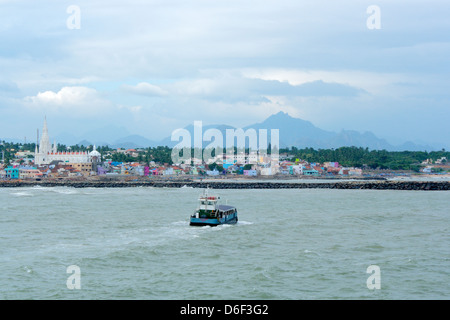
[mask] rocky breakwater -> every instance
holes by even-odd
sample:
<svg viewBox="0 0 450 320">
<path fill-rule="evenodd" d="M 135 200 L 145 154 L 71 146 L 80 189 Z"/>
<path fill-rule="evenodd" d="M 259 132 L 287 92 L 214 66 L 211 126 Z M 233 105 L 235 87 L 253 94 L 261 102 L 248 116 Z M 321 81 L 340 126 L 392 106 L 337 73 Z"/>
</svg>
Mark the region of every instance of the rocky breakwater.
<svg viewBox="0 0 450 320">
<path fill-rule="evenodd" d="M 153 181 L 149 180 L 145 181 L 46 181 L 24 181 L 0 181 L 0 187 L 28 187 L 33 186 L 50 187 L 65 186 L 63 187 L 85 188 L 89 187 L 100 188 L 150 187 L 157 187 L 176 188 L 185 187 L 200 188 L 223 189 L 305 189 L 309 188 L 338 189 L 364 189 L 387 190 L 419 190 L 430 191 L 437 190 L 446 191 L 450 190 L 450 181 L 343 181 L 321 182 L 283 182 L 269 181 L 265 182 L 247 181 L 245 182 L 225 181 Z"/>
</svg>

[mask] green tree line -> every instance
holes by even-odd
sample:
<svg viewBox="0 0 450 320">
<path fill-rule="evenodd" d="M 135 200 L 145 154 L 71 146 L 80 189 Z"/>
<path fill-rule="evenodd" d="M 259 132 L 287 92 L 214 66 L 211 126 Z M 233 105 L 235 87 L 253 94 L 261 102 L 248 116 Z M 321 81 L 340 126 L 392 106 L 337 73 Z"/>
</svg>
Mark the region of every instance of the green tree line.
<svg viewBox="0 0 450 320">
<path fill-rule="evenodd" d="M 308 148 L 300 149 L 293 147 L 292 148 L 280 149 L 280 153 L 286 153 L 292 156 L 290 160 L 300 159 L 305 160 L 311 163 L 338 162 L 343 166 L 354 167 L 365 167 L 375 169 L 408 170 L 418 170 L 419 165 L 425 160 L 430 159 L 435 161 L 443 157 L 449 159 L 450 153 L 444 149 L 440 151 L 434 151 L 430 152 L 424 151 L 401 151 L 369 150 L 368 148 L 354 147 L 343 147 L 335 149 L 320 149 L 316 150 L 312 148 Z"/>
</svg>

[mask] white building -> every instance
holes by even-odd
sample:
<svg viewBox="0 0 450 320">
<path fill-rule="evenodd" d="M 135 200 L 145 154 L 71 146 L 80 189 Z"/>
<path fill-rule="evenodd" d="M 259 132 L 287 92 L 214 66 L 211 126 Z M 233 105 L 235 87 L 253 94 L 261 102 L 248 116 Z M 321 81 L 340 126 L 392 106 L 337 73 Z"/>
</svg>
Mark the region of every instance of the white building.
<svg viewBox="0 0 450 320">
<path fill-rule="evenodd" d="M 303 165 L 293 165 L 292 168 L 292 174 L 297 175 L 303 175 Z"/>
<path fill-rule="evenodd" d="M 432 173 L 432 167 L 430 166 L 428 166 L 422 169 L 423 174 L 424 173 Z"/>
<path fill-rule="evenodd" d="M 92 152 L 58 152 L 56 142 L 52 145 L 49 139 L 47 124 L 46 119 L 44 119 L 44 124 L 42 134 L 39 145 L 39 148 L 36 144 L 35 155 L 35 165 L 44 165 L 49 164 L 53 161 L 60 161 L 72 163 L 88 163 L 94 160 L 98 161 L 100 154 L 96 150 L 95 145 Z"/>
</svg>

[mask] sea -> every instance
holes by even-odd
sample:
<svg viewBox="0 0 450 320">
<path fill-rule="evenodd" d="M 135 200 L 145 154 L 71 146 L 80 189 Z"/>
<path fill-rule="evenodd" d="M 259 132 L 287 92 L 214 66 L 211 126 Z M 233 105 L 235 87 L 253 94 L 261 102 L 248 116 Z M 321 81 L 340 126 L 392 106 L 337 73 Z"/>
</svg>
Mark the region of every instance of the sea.
<svg viewBox="0 0 450 320">
<path fill-rule="evenodd" d="M 188 187 L 178 188 L 135 187 L 131 188 L 34 187 L 0 188 L 0 300 L 28 299 L 39 300 L 337 300 L 413 300 L 450 299 L 450 191 L 440 191 L 297 189 L 263 189 L 211 190 L 223 203 L 238 207 L 238 224 L 213 227 L 189 227 L 189 217 L 195 210 L 202 190 Z"/>
</svg>

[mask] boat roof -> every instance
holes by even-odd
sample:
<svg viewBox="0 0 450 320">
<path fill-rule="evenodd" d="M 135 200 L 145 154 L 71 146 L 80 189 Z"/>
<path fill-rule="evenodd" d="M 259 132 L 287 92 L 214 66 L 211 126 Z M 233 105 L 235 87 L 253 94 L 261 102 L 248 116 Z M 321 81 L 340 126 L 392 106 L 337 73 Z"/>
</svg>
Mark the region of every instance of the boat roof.
<svg viewBox="0 0 450 320">
<path fill-rule="evenodd" d="M 199 199 L 206 199 L 211 200 L 216 199 L 214 200 L 220 199 L 220 197 L 212 195 L 203 195 L 199 196 Z"/>
<path fill-rule="evenodd" d="M 222 211 L 226 211 L 231 209 L 235 209 L 235 207 L 234 206 L 224 205 L 218 205 L 217 208 L 218 209 Z"/>
</svg>

